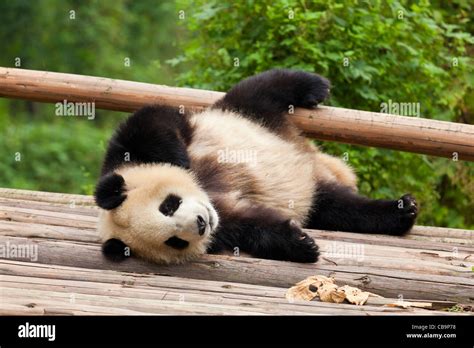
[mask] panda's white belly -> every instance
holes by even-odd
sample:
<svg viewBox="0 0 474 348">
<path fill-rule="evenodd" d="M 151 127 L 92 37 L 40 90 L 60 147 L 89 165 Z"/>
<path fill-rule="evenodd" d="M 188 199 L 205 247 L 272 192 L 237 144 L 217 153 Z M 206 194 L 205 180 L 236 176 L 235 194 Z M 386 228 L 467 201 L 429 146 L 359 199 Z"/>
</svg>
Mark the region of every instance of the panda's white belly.
<svg viewBox="0 0 474 348">
<path fill-rule="evenodd" d="M 220 163 L 239 163 L 235 170 L 241 171 L 245 170 L 255 178 L 261 191 L 257 198 L 255 203 L 262 204 L 279 210 L 287 216 L 303 223 L 311 206 L 316 183 L 314 179 L 314 153 L 302 150 L 295 144 L 285 140 L 262 127 L 234 113 L 212 110 L 208 110 L 203 113 L 192 116 L 191 121 L 195 128 L 192 142 L 188 149 L 190 156 L 194 158 L 213 157 Z M 229 195 L 238 199 L 240 190 L 238 183 Z"/>
</svg>

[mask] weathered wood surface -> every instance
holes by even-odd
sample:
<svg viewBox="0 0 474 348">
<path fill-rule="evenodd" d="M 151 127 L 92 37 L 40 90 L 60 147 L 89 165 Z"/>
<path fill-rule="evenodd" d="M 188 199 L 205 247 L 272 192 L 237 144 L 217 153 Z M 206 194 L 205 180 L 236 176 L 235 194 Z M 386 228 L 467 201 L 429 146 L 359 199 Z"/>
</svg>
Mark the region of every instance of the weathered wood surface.
<svg viewBox="0 0 474 348">
<path fill-rule="evenodd" d="M 288 314 L 297 315 L 320 314 L 357 315 L 402 314 L 447 314 L 446 312 L 430 311 L 413 308 L 407 310 L 377 305 L 356 306 L 348 304 L 337 305 L 315 301 L 308 302 L 298 301 L 289 302 L 285 298 L 285 288 L 216 281 L 206 281 L 156 275 L 109 271 L 33 263 L 26 263 L 0 259 L 1 284 L 0 290 L 7 305 L 0 307 L 0 315 L 19 311 L 24 314 L 70 314 L 74 313 L 87 314 L 219 314 L 242 314 L 246 315 L 265 314 Z"/>
<path fill-rule="evenodd" d="M 471 304 L 474 300 L 474 278 L 471 268 L 474 264 L 473 232 L 466 230 L 416 227 L 411 235 L 404 238 L 385 236 L 323 231 L 308 231 L 317 241 L 322 251 L 321 260 L 316 264 L 304 264 L 219 255 L 206 255 L 192 263 L 177 266 L 155 265 L 134 258 L 118 264 L 110 262 L 102 257 L 96 227 L 98 210 L 89 196 L 43 193 L 31 191 L 0 189 L 0 245 L 37 245 L 37 260 L 11 257 L 0 261 L 1 293 L 4 300 L 0 307 L 0 314 L 273 314 L 417 314 L 429 312 L 423 309 L 403 309 L 372 305 L 360 307 L 316 302 L 306 303 L 290 303 L 283 297 L 287 288 L 308 276 L 318 274 L 335 277 L 337 283 L 353 285 L 384 296 L 397 299 L 401 296 L 405 299 L 448 301 Z M 71 293 L 75 300 L 70 303 Z"/>
<path fill-rule="evenodd" d="M 4 206 L 32 209 L 37 209 L 42 215 L 42 211 L 62 212 L 67 213 L 73 212 L 73 215 L 88 215 L 96 217 L 98 213 L 98 209 L 95 204 L 91 196 L 24 190 L 0 188 L 0 203 Z M 462 229 L 444 228 L 420 226 L 416 226 L 409 235 L 402 239 L 387 237 L 388 241 L 399 243 L 404 247 L 408 247 L 412 242 L 403 242 L 403 240 L 415 237 L 427 237 L 425 241 L 438 241 L 438 239 L 446 243 L 474 245 L 474 231 Z M 356 239 L 361 238 L 365 240 L 372 238 L 375 240 L 386 237 L 382 236 L 374 236 L 366 235 L 341 233 L 337 239 L 346 237 Z M 69 222 L 68 219 L 60 219 L 58 226 L 74 226 L 75 222 Z M 25 214 L 18 210 L 18 216 L 32 216 L 30 211 Z M 326 232 L 331 236 L 336 232 Z M 57 217 L 62 217 L 58 213 Z"/>
<path fill-rule="evenodd" d="M 452 158 L 456 154 L 461 159 L 474 161 L 474 126 L 465 124 L 447 122 L 428 119 L 321 106 L 315 110 L 296 109 L 292 117 L 293 122 L 309 136 L 319 139 L 337 141 L 354 144 L 374 146 Z M 178 88 L 106 78 L 40 71 L 0 67 L 0 96 L 46 102 L 94 102 L 96 107 L 120 111 L 133 111 L 144 105 L 157 103 L 194 109 L 207 107 L 223 96 L 224 93 L 186 88 Z"/>
</svg>

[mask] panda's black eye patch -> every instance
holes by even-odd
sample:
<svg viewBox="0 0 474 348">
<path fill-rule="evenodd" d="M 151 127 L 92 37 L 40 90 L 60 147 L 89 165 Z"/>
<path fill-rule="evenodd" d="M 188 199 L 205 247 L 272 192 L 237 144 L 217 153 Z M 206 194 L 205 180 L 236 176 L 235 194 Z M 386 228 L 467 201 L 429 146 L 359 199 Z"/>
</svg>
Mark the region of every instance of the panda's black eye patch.
<svg viewBox="0 0 474 348">
<path fill-rule="evenodd" d="M 178 209 L 182 202 L 182 198 L 178 196 L 173 194 L 169 194 L 166 198 L 161 204 L 159 208 L 159 211 L 163 214 L 167 216 L 172 216 Z"/>
</svg>

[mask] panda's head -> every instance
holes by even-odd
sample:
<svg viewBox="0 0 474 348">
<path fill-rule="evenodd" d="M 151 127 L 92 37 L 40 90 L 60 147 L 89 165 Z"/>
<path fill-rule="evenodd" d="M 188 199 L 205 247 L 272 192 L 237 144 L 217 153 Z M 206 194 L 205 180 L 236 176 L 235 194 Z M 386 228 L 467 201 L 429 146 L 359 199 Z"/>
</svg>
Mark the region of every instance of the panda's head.
<svg viewBox="0 0 474 348">
<path fill-rule="evenodd" d="M 98 183 L 95 194 L 96 203 L 102 208 L 99 218 L 99 232 L 104 243 L 102 249 L 106 256 L 115 260 L 120 260 L 132 254 L 160 263 L 180 263 L 204 253 L 218 224 L 218 216 L 207 195 L 199 186 L 192 174 L 185 169 L 167 164 L 154 164 L 150 165 L 133 165 L 125 167 L 103 176 Z"/>
</svg>

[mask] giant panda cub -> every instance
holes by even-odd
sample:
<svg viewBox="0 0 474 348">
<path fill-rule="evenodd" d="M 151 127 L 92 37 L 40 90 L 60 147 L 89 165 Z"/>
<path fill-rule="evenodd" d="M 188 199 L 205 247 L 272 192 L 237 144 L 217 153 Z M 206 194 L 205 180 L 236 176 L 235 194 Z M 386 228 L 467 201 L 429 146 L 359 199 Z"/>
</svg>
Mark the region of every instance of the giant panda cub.
<svg viewBox="0 0 474 348">
<path fill-rule="evenodd" d="M 100 208 L 99 229 L 103 242 L 102 253 L 114 260 L 120 260 L 132 254 L 160 263 L 180 263 L 206 253 L 218 253 L 227 250 L 239 250 L 255 257 L 298 262 L 317 262 L 318 246 L 301 228 L 402 235 L 411 229 L 417 215 L 417 204 L 409 193 L 395 200 L 373 200 L 357 194 L 356 176 L 349 166 L 339 159 L 322 153 L 296 129 L 287 113 L 290 107 L 314 108 L 329 95 L 329 81 L 317 75 L 298 71 L 277 69 L 248 78 L 235 85 L 224 97 L 207 110 L 193 114 L 183 114 L 176 108 L 165 106 L 147 106 L 137 111 L 119 126 L 109 143 L 102 169 L 102 174 L 95 191 L 95 200 Z"/>
</svg>

